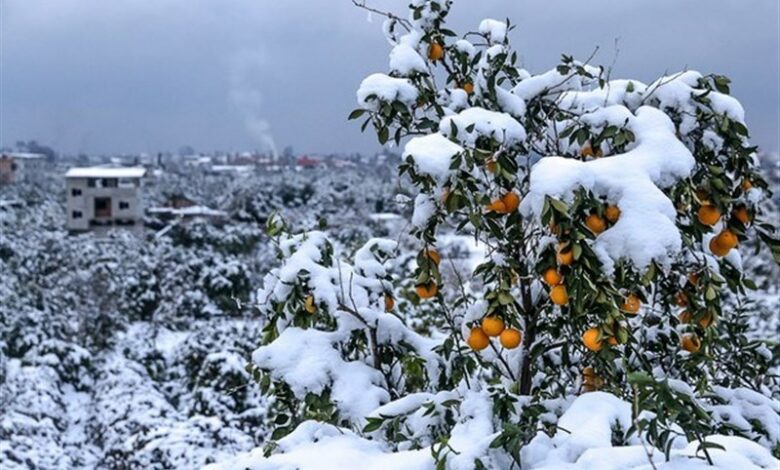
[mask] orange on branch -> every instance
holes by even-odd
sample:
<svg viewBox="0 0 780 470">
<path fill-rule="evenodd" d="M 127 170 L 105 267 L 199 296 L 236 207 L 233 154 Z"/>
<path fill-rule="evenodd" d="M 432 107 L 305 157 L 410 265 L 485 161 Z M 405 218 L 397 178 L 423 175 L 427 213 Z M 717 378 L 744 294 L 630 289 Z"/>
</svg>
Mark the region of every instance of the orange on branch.
<svg viewBox="0 0 780 470">
<path fill-rule="evenodd" d="M 721 213 L 718 208 L 714 206 L 709 204 L 705 204 L 700 207 L 698 211 L 697 215 L 699 222 L 705 225 L 711 226 L 717 223 L 721 217 Z"/>
<path fill-rule="evenodd" d="M 681 345 L 682 349 L 691 353 L 695 353 L 699 351 L 701 347 L 701 342 L 699 338 L 695 333 L 689 333 L 682 336 L 681 341 Z"/>
<path fill-rule="evenodd" d="M 468 82 L 464 84 L 463 84 L 461 88 L 469 95 L 473 94 L 474 90 L 474 86 L 473 83 L 469 82 Z"/>
<path fill-rule="evenodd" d="M 494 337 L 498 336 L 504 331 L 505 327 L 504 321 L 500 317 L 496 316 L 489 316 L 482 319 L 481 327 L 485 334 L 489 336 Z"/>
<path fill-rule="evenodd" d="M 520 201 L 520 197 L 514 192 L 510 191 L 501 198 L 501 200 L 505 207 L 505 212 L 510 213 L 516 211 L 519 206 Z"/>
<path fill-rule="evenodd" d="M 553 286 L 560 284 L 563 278 L 559 271 L 555 268 L 551 267 L 546 270 L 543 275 L 543 279 L 548 285 Z"/>
<path fill-rule="evenodd" d="M 507 349 L 513 349 L 517 347 L 522 341 L 522 333 L 518 330 L 513 328 L 509 328 L 500 333 L 500 342 L 503 347 Z"/>
<path fill-rule="evenodd" d="M 424 251 L 424 256 L 430 260 L 437 266 L 439 265 L 441 260 L 441 256 L 439 254 L 435 249 L 431 248 L 426 248 Z"/>
<path fill-rule="evenodd" d="M 603 344 L 599 339 L 600 333 L 598 328 L 593 327 L 588 329 L 583 333 L 582 338 L 583 343 L 588 350 L 595 352 L 602 350 Z"/>
<path fill-rule="evenodd" d="M 317 309 L 317 308 L 314 297 L 311 295 L 309 295 L 305 298 L 304 303 L 304 307 L 305 311 L 311 314 L 312 314 L 316 313 Z"/>
<path fill-rule="evenodd" d="M 716 237 L 716 243 L 721 247 L 729 250 L 735 248 L 738 244 L 738 239 L 736 235 L 732 231 L 728 229 L 723 229 Z"/>
<path fill-rule="evenodd" d="M 585 223 L 588 228 L 592 232 L 597 235 L 603 232 L 606 228 L 606 224 L 604 219 L 599 215 L 594 213 L 586 217 Z"/>
<path fill-rule="evenodd" d="M 472 349 L 476 351 L 480 351 L 484 349 L 489 345 L 490 339 L 484 332 L 480 327 L 476 327 L 471 329 L 467 342 L 468 346 Z"/>
<path fill-rule="evenodd" d="M 621 310 L 628 314 L 634 315 L 638 313 L 641 306 L 641 301 L 637 295 L 633 294 L 629 294 L 624 300 L 623 304 L 621 306 Z"/>
<path fill-rule="evenodd" d="M 429 46 L 428 53 L 428 58 L 434 62 L 440 60 L 444 57 L 444 49 L 442 45 L 438 43 L 434 42 Z"/>
<path fill-rule="evenodd" d="M 486 206 L 486 210 L 490 212 L 503 213 L 507 212 L 506 210 L 506 206 L 502 199 L 497 199 L 492 201 L 489 205 Z"/>
<path fill-rule="evenodd" d="M 562 306 L 567 304 L 569 300 L 568 294 L 565 285 L 555 285 L 550 291 L 550 298 L 552 302 L 556 305 Z"/>
<path fill-rule="evenodd" d="M 574 262 L 574 254 L 572 249 L 562 244 L 559 244 L 556 250 L 556 257 L 558 264 L 566 266 L 572 265 Z"/>
<path fill-rule="evenodd" d="M 733 217 L 738 220 L 744 225 L 748 225 L 751 219 L 748 210 L 744 205 L 734 209 L 732 213 Z"/>
<path fill-rule="evenodd" d="M 416 286 L 415 290 L 418 296 L 422 299 L 428 299 L 433 297 L 437 295 L 438 289 L 437 284 L 432 281 L 427 282 L 429 283 L 420 284 Z"/>
<path fill-rule="evenodd" d="M 389 294 L 385 294 L 384 299 L 385 307 L 385 311 L 389 312 L 393 310 L 395 305 L 395 301 L 393 297 Z"/>
<path fill-rule="evenodd" d="M 608 205 L 605 211 L 605 215 L 606 219 L 612 223 L 614 223 L 619 219 L 621 212 L 619 208 L 615 205 Z"/>
</svg>

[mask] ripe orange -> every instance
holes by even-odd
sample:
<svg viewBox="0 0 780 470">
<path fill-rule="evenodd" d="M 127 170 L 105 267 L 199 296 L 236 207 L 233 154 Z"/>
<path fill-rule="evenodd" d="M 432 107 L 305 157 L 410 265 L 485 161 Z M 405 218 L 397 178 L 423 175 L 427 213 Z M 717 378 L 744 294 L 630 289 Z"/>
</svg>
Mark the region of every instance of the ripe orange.
<svg viewBox="0 0 780 470">
<path fill-rule="evenodd" d="M 496 172 L 497 168 L 497 164 L 496 161 L 491 159 L 492 160 L 489 160 L 485 163 L 485 167 L 486 171 L 492 174 Z"/>
<path fill-rule="evenodd" d="M 734 209 L 732 213 L 733 217 L 740 221 L 744 225 L 748 225 L 750 221 L 750 216 L 748 211 L 745 206 L 741 206 Z"/>
<path fill-rule="evenodd" d="M 701 342 L 697 335 L 693 333 L 689 333 L 682 336 L 681 341 L 681 345 L 682 349 L 691 353 L 695 353 L 699 351 L 701 347 Z"/>
<path fill-rule="evenodd" d="M 597 235 L 603 232 L 606 228 L 606 224 L 603 218 L 597 214 L 594 213 L 587 216 L 585 223 L 588 228 L 595 234 Z"/>
<path fill-rule="evenodd" d="M 467 342 L 468 346 L 472 349 L 476 351 L 480 351 L 488 347 L 490 341 L 488 336 L 484 332 L 480 327 L 476 327 L 471 329 Z"/>
<path fill-rule="evenodd" d="M 514 192 L 510 191 L 501 198 L 501 200 L 505 206 L 505 212 L 510 213 L 516 211 L 519 206 L 520 201 L 520 197 Z"/>
<path fill-rule="evenodd" d="M 690 323 L 693 317 L 693 316 L 690 311 L 686 310 L 684 310 L 678 315 L 678 319 L 681 324 L 686 324 Z"/>
<path fill-rule="evenodd" d="M 555 285 L 550 291 L 550 298 L 554 304 L 559 306 L 566 305 L 569 299 L 567 291 L 565 285 Z"/>
<path fill-rule="evenodd" d="M 504 203 L 502 199 L 494 199 L 487 207 L 486 205 L 486 210 L 488 211 L 500 213 L 505 213 L 507 212 L 505 203 Z"/>
<path fill-rule="evenodd" d="M 726 256 L 731 249 L 721 246 L 718 242 L 718 237 L 716 236 L 711 239 L 709 243 L 709 248 L 712 253 L 717 256 L 720 257 Z"/>
<path fill-rule="evenodd" d="M 503 347 L 507 349 L 514 349 L 521 343 L 522 339 L 522 334 L 519 330 L 512 328 L 508 328 L 503 331 L 500 335 L 500 342 Z"/>
<path fill-rule="evenodd" d="M 548 285 L 553 286 L 560 284 L 562 280 L 562 276 L 556 268 L 551 267 L 546 270 L 543 275 L 544 280 Z"/>
<path fill-rule="evenodd" d="M 731 249 L 735 248 L 738 244 L 738 239 L 736 235 L 732 231 L 728 229 L 724 229 L 716 236 L 717 244 L 723 248 Z"/>
<path fill-rule="evenodd" d="M 488 336 L 494 337 L 498 336 L 505 330 L 505 326 L 504 322 L 500 317 L 494 316 L 488 316 L 483 319 L 481 325 L 482 331 Z"/>
<path fill-rule="evenodd" d="M 743 179 L 741 183 L 741 188 L 743 191 L 747 191 L 753 188 L 753 184 L 752 183 L 749 179 L 745 178 L 747 179 Z"/>
<path fill-rule="evenodd" d="M 597 352 L 601 350 L 604 344 L 599 339 L 600 332 L 599 332 L 598 328 L 593 327 L 588 329 L 583 333 L 582 338 L 583 343 L 590 351 Z"/>
<path fill-rule="evenodd" d="M 418 296 L 422 299 L 428 299 L 433 297 L 438 293 L 438 288 L 435 282 L 431 281 L 424 284 L 420 284 L 416 286 L 416 292 Z"/>
<path fill-rule="evenodd" d="M 712 323 L 713 325 L 714 318 L 713 314 L 711 312 L 707 312 L 699 321 L 699 325 L 704 329 L 708 328 Z"/>
<path fill-rule="evenodd" d="M 317 309 L 317 308 L 314 297 L 311 295 L 309 295 L 305 298 L 304 303 L 304 307 L 305 311 L 311 314 L 312 314 L 316 313 Z"/>
<path fill-rule="evenodd" d="M 700 276 L 699 274 L 694 272 L 695 273 L 690 273 L 688 276 L 688 280 L 692 285 L 697 286 L 699 281 Z"/>
<path fill-rule="evenodd" d="M 439 254 L 435 249 L 431 248 L 427 248 L 424 252 L 424 256 L 431 260 L 434 264 L 438 266 L 440 264 L 441 258 Z"/>
<path fill-rule="evenodd" d="M 616 346 L 619 344 L 617 338 L 614 336 L 612 336 L 607 339 L 607 343 L 612 346 Z"/>
<path fill-rule="evenodd" d="M 574 260 L 574 256 L 573 251 L 570 247 L 566 247 L 562 244 L 559 244 L 557 248 L 557 256 L 556 256 L 558 264 L 566 266 L 573 264 Z"/>
<path fill-rule="evenodd" d="M 712 205 L 708 204 L 703 204 L 699 209 L 697 214 L 699 222 L 705 225 L 711 226 L 718 222 L 721 216 L 719 209 Z"/>
<path fill-rule="evenodd" d="M 464 84 L 463 84 L 461 88 L 469 95 L 473 94 L 474 90 L 474 86 L 473 83 L 469 82 L 468 82 Z"/>
<path fill-rule="evenodd" d="M 586 392 L 591 392 L 599 389 L 604 386 L 604 381 L 602 377 L 595 373 L 595 370 L 590 366 L 583 368 L 582 377 L 583 375 L 582 382 L 583 390 Z"/>
<path fill-rule="evenodd" d="M 385 311 L 389 312 L 393 310 L 395 305 L 395 302 L 392 296 L 388 294 L 385 294 L 384 299 L 385 307 Z"/>
<path fill-rule="evenodd" d="M 619 219 L 621 212 L 619 208 L 615 205 L 608 205 L 605 211 L 605 215 L 606 219 L 612 223 L 614 223 Z"/>
<path fill-rule="evenodd" d="M 629 294 L 625 299 L 623 304 L 622 304 L 621 308 L 625 313 L 633 315 L 637 314 L 641 306 L 641 300 L 637 296 L 633 294 Z"/>
<path fill-rule="evenodd" d="M 594 152 L 592 147 L 590 143 L 588 141 L 580 150 L 580 156 L 583 157 L 590 157 L 594 156 Z"/>
<path fill-rule="evenodd" d="M 428 54 L 429 59 L 434 62 L 442 59 L 444 55 L 444 48 L 438 43 L 433 42 L 429 47 Z"/>
<path fill-rule="evenodd" d="M 688 302 L 688 298 L 687 293 L 683 291 L 679 291 L 675 296 L 675 304 L 681 307 L 687 306 Z"/>
</svg>

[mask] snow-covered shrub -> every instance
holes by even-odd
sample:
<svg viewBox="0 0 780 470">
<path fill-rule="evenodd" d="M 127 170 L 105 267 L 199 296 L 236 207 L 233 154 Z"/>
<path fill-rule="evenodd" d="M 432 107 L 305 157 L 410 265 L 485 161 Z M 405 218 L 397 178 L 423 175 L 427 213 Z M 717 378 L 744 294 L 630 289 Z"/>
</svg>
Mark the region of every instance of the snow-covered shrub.
<svg viewBox="0 0 780 470">
<path fill-rule="evenodd" d="M 755 247 L 779 260 L 780 246 L 763 202 L 769 192 L 748 137 L 742 106 L 729 95 L 729 79 L 686 70 L 651 81 L 612 79 L 607 69 L 564 55 L 558 67 L 538 75 L 521 68 L 509 41 L 510 21 L 483 20 L 477 32 L 458 37 L 444 26 L 452 1 L 413 0 L 408 20 L 387 12 L 384 30 L 392 46 L 388 74 L 370 74 L 357 90 L 358 108 L 349 116 L 375 128 L 380 143 L 405 141 L 400 173 L 414 190 L 410 233 L 417 241 L 416 263 L 407 264 L 416 291 L 401 315 L 393 304 L 407 292 L 395 288 L 397 244 L 372 238 L 347 261 L 348 251 L 317 230 L 295 235 L 271 221 L 270 234 L 277 236 L 282 265 L 268 274 L 257 297 L 264 320 L 264 345 L 255 351 L 251 370 L 264 392 L 274 397 L 275 432 L 264 450 L 228 463 L 222 468 L 289 464 L 310 467 L 327 453 L 334 469 L 355 460 L 365 467 L 446 468 L 561 467 L 572 463 L 586 469 L 617 458 L 621 468 L 701 458 L 712 464 L 745 463 L 766 469 L 777 464 L 780 442 L 771 424 L 780 424 L 778 410 L 748 394 L 778 398 L 777 357 L 766 339 L 748 335 L 745 309 L 729 308 L 758 286 L 743 271 L 741 243 L 760 238 Z M 439 242 L 453 228 L 457 234 L 475 238 L 485 255 L 467 277 L 445 278 Z M 760 440 L 758 449 L 720 432 Z M 606 461 L 588 450 L 617 447 Z M 413 307 L 417 303 L 434 305 L 433 309 Z"/>
</svg>

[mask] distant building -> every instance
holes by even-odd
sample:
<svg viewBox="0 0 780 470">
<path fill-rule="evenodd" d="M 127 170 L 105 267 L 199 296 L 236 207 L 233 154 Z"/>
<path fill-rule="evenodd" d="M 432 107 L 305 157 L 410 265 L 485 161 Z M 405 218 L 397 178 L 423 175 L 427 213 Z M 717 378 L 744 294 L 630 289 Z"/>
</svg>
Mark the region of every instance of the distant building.
<svg viewBox="0 0 780 470">
<path fill-rule="evenodd" d="M 15 153 L 0 153 L 0 184 L 9 184 L 23 181 L 27 182 L 34 181 L 39 177 L 47 162 L 46 156 L 42 154 L 26 153 Z"/>
<path fill-rule="evenodd" d="M 140 226 L 143 215 L 142 187 L 146 169 L 138 167 L 85 167 L 83 168 L 72 168 L 65 173 L 67 196 L 67 229 L 73 231 L 85 231 L 97 226 Z"/>
</svg>

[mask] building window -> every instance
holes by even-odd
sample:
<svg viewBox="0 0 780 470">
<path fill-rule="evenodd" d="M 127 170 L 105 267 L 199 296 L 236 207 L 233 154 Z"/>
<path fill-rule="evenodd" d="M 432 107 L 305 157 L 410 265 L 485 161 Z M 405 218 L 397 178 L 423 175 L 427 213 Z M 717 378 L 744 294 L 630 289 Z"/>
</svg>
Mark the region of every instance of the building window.
<svg viewBox="0 0 780 470">
<path fill-rule="evenodd" d="M 125 201 L 120 201 L 119 204 L 119 209 L 121 210 L 125 210 L 129 209 L 129 203 Z"/>
<path fill-rule="evenodd" d="M 118 185 L 118 180 L 115 178 L 107 178 L 102 180 L 103 184 L 102 186 L 108 188 L 116 188 Z"/>
<path fill-rule="evenodd" d="M 96 179 L 94 178 L 89 178 L 87 182 L 89 188 L 94 188 L 96 187 Z"/>
<path fill-rule="evenodd" d="M 77 219 L 78 219 L 82 218 L 82 214 L 83 215 L 81 211 L 72 211 L 72 218 Z"/>
<path fill-rule="evenodd" d="M 77 196 L 81 196 L 82 194 L 82 190 L 79 188 L 72 188 L 71 193 L 71 195 L 75 197 Z"/>
</svg>

